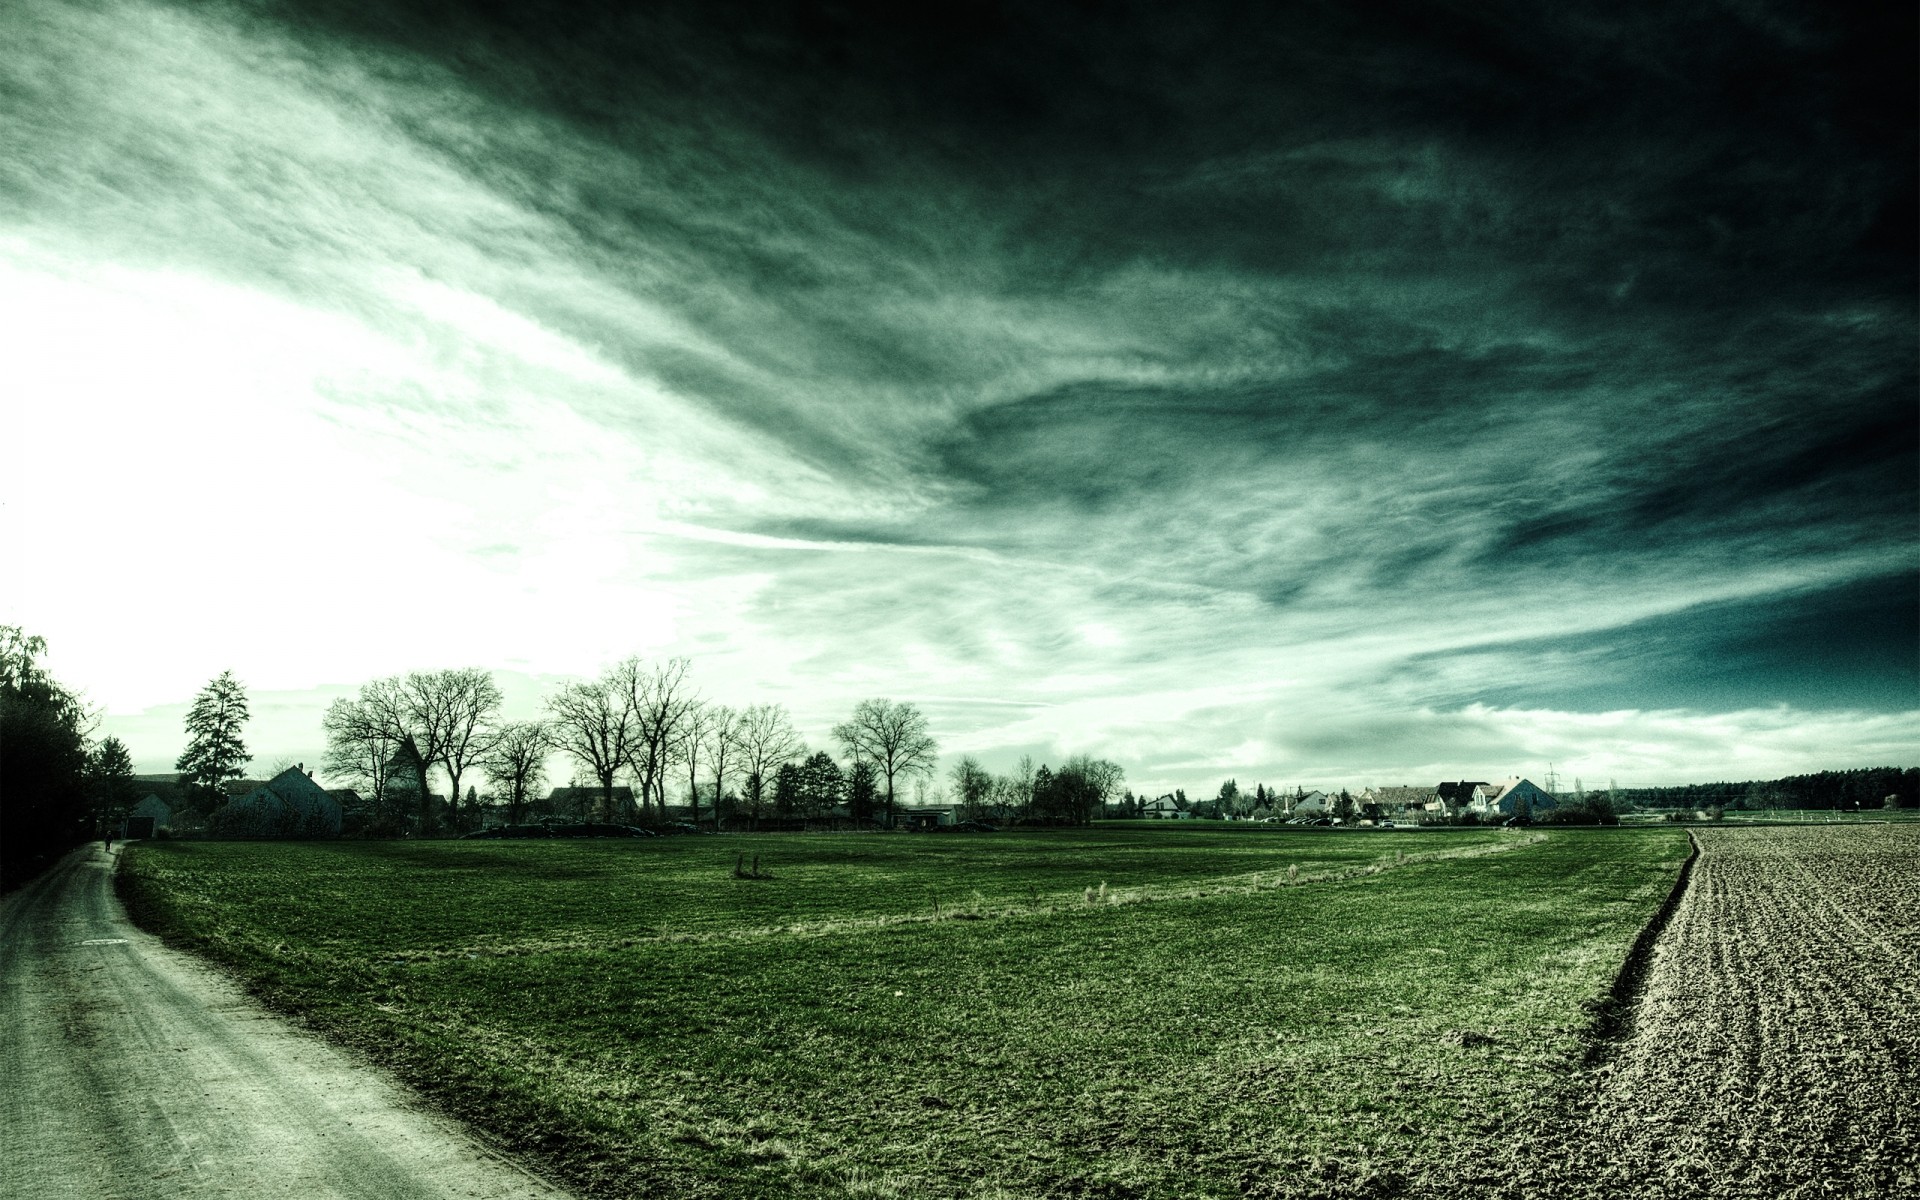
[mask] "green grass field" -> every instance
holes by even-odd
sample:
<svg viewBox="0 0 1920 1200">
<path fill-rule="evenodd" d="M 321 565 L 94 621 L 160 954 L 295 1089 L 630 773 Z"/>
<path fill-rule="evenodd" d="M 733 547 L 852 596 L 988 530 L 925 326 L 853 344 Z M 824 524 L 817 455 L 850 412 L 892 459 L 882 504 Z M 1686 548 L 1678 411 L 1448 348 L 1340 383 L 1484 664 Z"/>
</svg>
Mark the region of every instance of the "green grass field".
<svg viewBox="0 0 1920 1200">
<path fill-rule="evenodd" d="M 1356 1189 L 1389 1195 L 1424 1163 L 1527 1116 L 1578 1061 L 1589 1012 L 1686 856 L 1685 834 L 1670 830 L 1404 833 L 1162 827 L 965 835 L 812 835 L 540 843 L 152 843 L 129 850 L 122 888 L 141 922 L 238 970 L 266 998 L 367 1051 L 513 1149 L 541 1157 L 581 1190 L 608 1195 L 807 1196 L 1280 1196 Z M 731 877 L 738 851 L 760 855 L 769 880 Z"/>
</svg>

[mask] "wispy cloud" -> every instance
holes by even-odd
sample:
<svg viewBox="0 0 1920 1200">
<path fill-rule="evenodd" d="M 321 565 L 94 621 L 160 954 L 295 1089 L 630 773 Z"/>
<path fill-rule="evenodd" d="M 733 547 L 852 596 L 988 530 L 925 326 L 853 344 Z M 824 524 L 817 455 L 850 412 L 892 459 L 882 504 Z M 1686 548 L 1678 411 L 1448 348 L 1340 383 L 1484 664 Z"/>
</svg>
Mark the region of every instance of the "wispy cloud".
<svg viewBox="0 0 1920 1200">
<path fill-rule="evenodd" d="M 1899 750 L 1879 715 L 1920 707 L 1909 581 L 1918 567 L 1914 392 L 1910 118 L 1890 118 L 1883 91 L 1904 77 L 1867 15 L 1788 5 L 1687 16 L 1649 5 L 1365 22 L 1339 5 L 1234 20 L 1207 8 L 1092 23 L 1042 5 L 917 27 L 894 18 L 766 17 L 741 36 L 696 5 L 548 20 L 335 5 L 212 8 L 127 1 L 8 10 L 0 268 L 22 437 L 45 450 L 3 484 L 9 537 L 39 569 L 8 582 L 7 607 L 50 635 L 101 698 L 126 711 L 179 697 L 224 665 L 278 691 L 457 661 L 574 674 L 624 652 L 692 653 L 715 694 L 791 702 L 816 739 L 860 695 L 923 696 L 955 750 L 1111 753 L 1155 787 L 1233 768 L 1278 779 L 1553 752 L 1635 778 L 1786 759 L 1785 716 L 1830 738 L 1831 757 Z"/>
</svg>

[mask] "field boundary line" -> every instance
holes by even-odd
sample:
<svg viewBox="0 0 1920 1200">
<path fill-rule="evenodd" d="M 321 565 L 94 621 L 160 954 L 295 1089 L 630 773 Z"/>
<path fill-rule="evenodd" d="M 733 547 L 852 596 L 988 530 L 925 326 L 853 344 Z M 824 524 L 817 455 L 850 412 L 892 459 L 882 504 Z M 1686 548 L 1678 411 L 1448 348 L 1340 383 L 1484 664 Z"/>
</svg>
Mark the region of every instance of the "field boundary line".
<svg viewBox="0 0 1920 1200">
<path fill-rule="evenodd" d="M 1507 853 L 1548 840 L 1546 834 L 1533 834 L 1507 841 L 1411 854 L 1372 863 L 1290 874 L 1284 867 L 1220 877 L 1244 881 L 1164 887 L 1149 884 L 1131 888 L 1088 890 L 1082 900 L 1055 900 L 987 906 L 963 903 L 950 908 L 938 906 L 927 912 L 897 913 L 731 929 L 673 932 L 599 940 L 574 938 L 471 945 L 448 948 L 396 952 L 380 960 L 389 964 L 475 957 L 515 957 L 567 951 L 621 949 L 650 945 L 756 941 L 784 937 L 821 937 L 901 926 L 963 921 L 1018 919 L 1082 913 L 1108 907 L 1282 891 L 1315 884 L 1334 883 L 1373 876 L 1404 867 Z"/>
<path fill-rule="evenodd" d="M 1590 1069 L 1602 1064 L 1623 1040 L 1644 987 L 1656 946 L 1687 892 L 1693 871 L 1702 853 L 1702 845 L 1692 830 L 1687 833 L 1690 848 L 1666 897 L 1637 935 L 1603 999 L 1597 1005 L 1593 1022 L 1585 1035 L 1587 1045 L 1582 1064 Z"/>
</svg>

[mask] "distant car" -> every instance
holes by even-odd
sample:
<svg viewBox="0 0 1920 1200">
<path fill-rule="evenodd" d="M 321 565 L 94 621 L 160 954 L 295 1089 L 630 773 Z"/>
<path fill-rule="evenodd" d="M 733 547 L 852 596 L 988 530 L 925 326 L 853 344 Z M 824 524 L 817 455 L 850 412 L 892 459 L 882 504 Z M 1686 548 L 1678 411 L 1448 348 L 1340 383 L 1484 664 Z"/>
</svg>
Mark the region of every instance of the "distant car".
<svg viewBox="0 0 1920 1200">
<path fill-rule="evenodd" d="M 1392 829 L 1397 828 L 1395 822 L 1388 820 L 1383 820 L 1378 823 L 1377 827 L 1383 829 Z"/>
<path fill-rule="evenodd" d="M 1327 827 L 1338 823 L 1337 820 L 1323 817 L 1309 820 L 1309 824 L 1316 827 Z"/>
<path fill-rule="evenodd" d="M 969 820 L 956 823 L 948 828 L 954 831 L 965 832 L 998 832 L 998 827 L 987 822 L 975 820 Z"/>
</svg>

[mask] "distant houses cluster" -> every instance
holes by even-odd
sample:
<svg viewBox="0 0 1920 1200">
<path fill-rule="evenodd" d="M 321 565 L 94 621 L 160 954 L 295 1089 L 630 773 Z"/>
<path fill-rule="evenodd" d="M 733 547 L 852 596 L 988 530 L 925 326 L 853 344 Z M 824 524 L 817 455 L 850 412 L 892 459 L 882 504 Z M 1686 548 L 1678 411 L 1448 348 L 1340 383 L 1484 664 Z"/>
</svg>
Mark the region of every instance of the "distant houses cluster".
<svg viewBox="0 0 1920 1200">
<path fill-rule="evenodd" d="M 1539 816 L 1561 807 L 1558 798 L 1526 779 L 1517 775 L 1498 782 L 1459 780 L 1427 785 L 1370 786 L 1357 792 L 1298 789 L 1291 793 L 1262 791 L 1262 805 L 1244 813 L 1224 813 L 1206 803 L 1190 806 L 1182 796 L 1141 797 L 1124 806 L 1111 806 L 1107 814 L 1171 820 L 1206 816 L 1275 821 L 1322 821 L 1357 824 L 1490 822 Z M 338 836 L 364 803 L 353 789 L 322 789 L 304 765 L 295 765 L 266 780 L 238 779 L 225 784 L 226 800 L 210 814 L 183 812 L 175 775 L 137 776 L 147 793 L 120 825 L 121 836 L 146 837 L 165 829 L 235 838 L 309 838 Z M 587 819 L 603 796 L 600 787 L 555 787 L 532 805 L 533 815 L 548 819 Z M 896 814 L 900 828 L 933 830 L 961 823 L 964 815 L 956 804 L 901 803 Z M 852 828 L 842 808 L 808 821 L 770 819 L 734 822 L 742 828 Z M 610 810 L 621 815 L 637 812 L 632 787 L 614 786 Z M 663 814 L 670 818 L 691 816 L 686 807 L 667 806 Z M 482 818 L 493 824 L 502 818 L 483 802 Z"/>
<path fill-rule="evenodd" d="M 1525 778 L 1514 776 L 1498 782 L 1459 780 L 1427 785 L 1370 786 L 1356 793 L 1298 789 L 1290 794 L 1278 791 L 1266 795 L 1265 804 L 1253 810 L 1252 820 L 1338 819 L 1358 823 L 1446 823 L 1472 818 L 1482 821 L 1528 818 L 1558 809 L 1558 798 Z M 1203 807 L 1185 804 L 1180 796 L 1168 795 L 1140 802 L 1137 815 L 1150 819 L 1181 819 L 1203 814 Z M 1246 818 L 1248 814 L 1219 814 Z"/>
</svg>

